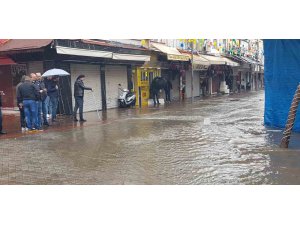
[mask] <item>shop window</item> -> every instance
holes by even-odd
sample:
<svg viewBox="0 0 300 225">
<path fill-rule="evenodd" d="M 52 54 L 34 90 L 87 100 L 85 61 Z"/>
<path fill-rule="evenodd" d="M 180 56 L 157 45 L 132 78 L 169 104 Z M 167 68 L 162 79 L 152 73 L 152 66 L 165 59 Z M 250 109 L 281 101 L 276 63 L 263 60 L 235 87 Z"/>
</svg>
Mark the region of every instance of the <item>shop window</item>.
<svg viewBox="0 0 300 225">
<path fill-rule="evenodd" d="M 147 81 L 148 79 L 148 73 L 146 71 L 142 71 L 141 74 L 141 81 Z"/>
</svg>

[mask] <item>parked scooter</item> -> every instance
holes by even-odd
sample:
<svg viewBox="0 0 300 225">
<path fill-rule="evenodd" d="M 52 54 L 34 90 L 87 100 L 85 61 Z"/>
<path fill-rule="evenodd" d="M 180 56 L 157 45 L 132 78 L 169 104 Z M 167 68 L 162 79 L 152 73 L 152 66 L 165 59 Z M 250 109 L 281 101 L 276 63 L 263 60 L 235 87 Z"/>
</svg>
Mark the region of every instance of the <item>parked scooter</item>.
<svg viewBox="0 0 300 225">
<path fill-rule="evenodd" d="M 123 89 L 121 86 L 121 84 L 119 84 L 119 97 L 118 99 L 119 107 L 122 108 L 133 106 L 135 106 L 136 102 L 136 96 L 133 92 L 132 94 L 128 89 Z"/>
</svg>

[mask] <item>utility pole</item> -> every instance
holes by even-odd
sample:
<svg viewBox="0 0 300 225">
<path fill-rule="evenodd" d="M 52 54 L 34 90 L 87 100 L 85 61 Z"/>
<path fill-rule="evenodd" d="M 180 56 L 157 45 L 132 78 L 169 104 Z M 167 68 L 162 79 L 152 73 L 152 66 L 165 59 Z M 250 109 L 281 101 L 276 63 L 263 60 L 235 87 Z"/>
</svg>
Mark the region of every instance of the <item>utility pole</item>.
<svg viewBox="0 0 300 225">
<path fill-rule="evenodd" d="M 194 76 L 193 71 L 193 60 L 194 62 L 193 58 L 194 59 L 193 55 L 194 47 L 194 41 L 192 41 L 192 48 L 191 63 L 191 68 L 192 66 L 191 73 L 191 98 L 192 96 L 191 100 L 192 98 L 192 104 L 194 100 L 193 89 L 193 80 Z"/>
</svg>

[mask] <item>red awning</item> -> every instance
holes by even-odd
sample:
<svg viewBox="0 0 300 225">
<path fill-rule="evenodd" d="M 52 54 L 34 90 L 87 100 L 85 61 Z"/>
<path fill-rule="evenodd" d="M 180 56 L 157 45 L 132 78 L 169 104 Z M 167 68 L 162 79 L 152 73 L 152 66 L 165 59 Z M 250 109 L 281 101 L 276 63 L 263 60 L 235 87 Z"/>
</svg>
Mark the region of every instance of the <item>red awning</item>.
<svg viewBox="0 0 300 225">
<path fill-rule="evenodd" d="M 49 45 L 53 40 L 54 39 L 10 39 L 4 43 L 0 45 L 0 54 L 5 55 L 9 52 L 26 52 L 37 51 L 42 50 L 42 48 Z"/>
<path fill-rule="evenodd" d="M 5 57 L 0 57 L 0 66 L 3 65 L 11 65 L 16 64 L 11 58 Z"/>
</svg>

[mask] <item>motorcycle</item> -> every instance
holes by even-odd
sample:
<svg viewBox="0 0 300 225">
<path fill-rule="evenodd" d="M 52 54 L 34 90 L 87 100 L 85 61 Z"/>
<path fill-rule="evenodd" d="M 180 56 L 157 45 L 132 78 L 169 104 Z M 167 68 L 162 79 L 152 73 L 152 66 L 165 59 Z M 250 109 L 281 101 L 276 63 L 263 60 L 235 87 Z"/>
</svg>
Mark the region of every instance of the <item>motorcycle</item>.
<svg viewBox="0 0 300 225">
<path fill-rule="evenodd" d="M 135 94 L 130 92 L 129 90 L 125 89 L 119 88 L 119 97 L 118 99 L 119 107 L 122 108 L 133 106 L 135 106 L 136 102 L 136 96 Z"/>
</svg>

